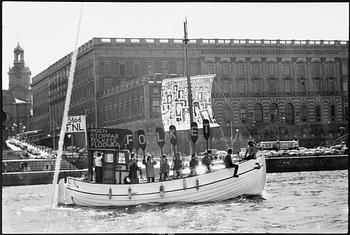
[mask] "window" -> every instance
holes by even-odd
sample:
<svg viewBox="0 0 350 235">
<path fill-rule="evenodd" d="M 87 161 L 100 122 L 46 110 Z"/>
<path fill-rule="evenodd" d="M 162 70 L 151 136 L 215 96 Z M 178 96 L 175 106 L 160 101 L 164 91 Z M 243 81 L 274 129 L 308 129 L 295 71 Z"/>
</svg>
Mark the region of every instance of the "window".
<svg viewBox="0 0 350 235">
<path fill-rule="evenodd" d="M 321 92 L 321 82 L 320 78 L 315 78 L 314 80 L 315 92 Z"/>
<path fill-rule="evenodd" d="M 168 75 L 169 71 L 169 62 L 167 61 L 163 62 L 162 63 L 162 70 L 164 75 Z"/>
<path fill-rule="evenodd" d="M 224 78 L 228 78 L 229 76 L 229 65 L 227 64 L 223 64 L 223 76 Z"/>
<path fill-rule="evenodd" d="M 261 81 L 261 79 L 255 79 L 251 82 L 253 82 L 253 89 L 254 93 L 260 93 Z"/>
<path fill-rule="evenodd" d="M 277 104 L 273 103 L 270 106 L 270 112 L 271 118 L 271 122 L 277 122 L 279 119 L 279 115 L 278 108 Z"/>
<path fill-rule="evenodd" d="M 276 87 L 277 89 L 276 84 L 276 79 L 272 78 L 268 80 L 268 90 L 270 94 L 276 94 Z"/>
<path fill-rule="evenodd" d="M 291 65 L 289 63 L 285 63 L 284 65 L 283 63 L 283 77 L 290 77 L 290 72 L 291 68 L 290 70 Z"/>
<path fill-rule="evenodd" d="M 259 122 L 263 120 L 263 109 L 262 105 L 258 103 L 259 104 L 255 104 L 254 111 L 255 117 L 255 121 Z"/>
<path fill-rule="evenodd" d="M 240 79 L 239 84 L 239 92 L 240 94 L 244 94 L 245 92 L 245 86 L 246 82 L 245 79 Z"/>
<path fill-rule="evenodd" d="M 119 74 L 122 76 L 126 75 L 125 74 L 125 64 L 120 64 L 119 67 Z"/>
<path fill-rule="evenodd" d="M 345 80 L 343 82 L 343 90 L 344 92 L 348 92 L 348 82 L 349 81 Z"/>
<path fill-rule="evenodd" d="M 314 63 L 312 66 L 313 77 L 320 77 L 320 64 L 318 63 Z"/>
<path fill-rule="evenodd" d="M 246 119 L 246 111 L 245 107 L 241 107 L 240 111 L 241 121 L 244 123 Z"/>
<path fill-rule="evenodd" d="M 198 74 L 197 71 L 197 66 L 195 65 L 191 65 L 190 68 L 190 75 L 193 76 Z"/>
<path fill-rule="evenodd" d="M 154 63 L 151 61 L 150 60 L 147 64 L 147 69 L 148 75 L 154 75 L 154 71 L 155 67 L 154 69 Z"/>
<path fill-rule="evenodd" d="M 291 92 L 291 79 L 287 78 L 285 78 L 283 82 L 284 90 L 284 92 L 289 93 Z"/>
<path fill-rule="evenodd" d="M 335 75 L 334 63 L 328 63 L 327 66 L 327 73 L 329 77 L 334 77 Z"/>
<path fill-rule="evenodd" d="M 329 87 L 329 92 L 335 92 L 336 91 L 335 86 L 335 80 L 332 78 L 331 77 L 328 81 Z"/>
<path fill-rule="evenodd" d="M 252 73 L 253 77 L 259 77 L 259 67 L 260 67 L 259 63 L 253 63 L 252 66 Z"/>
<path fill-rule="evenodd" d="M 212 63 L 208 63 L 207 66 L 209 75 L 210 74 L 214 74 L 215 73 L 214 68 L 214 64 Z"/>
<path fill-rule="evenodd" d="M 289 103 L 287 103 L 286 108 L 286 115 L 285 113 L 286 117 L 286 122 L 289 123 L 294 123 L 294 109 L 293 104 Z"/>
<path fill-rule="evenodd" d="M 111 63 L 109 62 L 104 62 L 104 75 L 111 75 Z"/>
<path fill-rule="evenodd" d="M 335 105 L 331 104 L 333 105 L 330 105 L 330 117 L 332 121 L 335 121 L 336 116 Z"/>
<path fill-rule="evenodd" d="M 316 121 L 321 121 L 321 106 L 319 105 L 317 105 L 315 111 L 315 117 Z"/>
<path fill-rule="evenodd" d="M 140 74 L 140 64 L 139 63 L 135 63 L 134 66 L 134 74 L 135 76 L 139 76 Z"/>
<path fill-rule="evenodd" d="M 306 105 L 304 103 L 301 107 L 300 112 L 300 117 L 302 122 L 306 122 L 308 119 L 308 109 Z"/>
<path fill-rule="evenodd" d="M 306 93 L 306 83 L 305 79 L 300 79 L 300 84 L 299 82 L 300 86 L 300 92 L 302 93 Z"/>
<path fill-rule="evenodd" d="M 343 75 L 347 75 L 348 73 L 348 61 L 343 61 L 342 64 L 342 73 Z"/>
<path fill-rule="evenodd" d="M 276 65 L 277 67 L 276 63 L 269 63 L 269 67 L 268 65 L 269 71 L 268 69 L 269 73 L 269 76 L 276 76 Z"/>
<path fill-rule="evenodd" d="M 245 64 L 243 63 L 239 63 L 238 66 L 238 72 L 239 76 L 245 76 Z"/>
<path fill-rule="evenodd" d="M 231 122 L 233 119 L 233 115 L 232 108 L 230 106 L 226 106 L 226 123 L 231 123 Z"/>
<path fill-rule="evenodd" d="M 344 109 L 344 120 L 347 121 L 348 121 L 349 115 L 349 111 L 348 106 L 345 106 Z"/>
<path fill-rule="evenodd" d="M 306 73 L 305 75 L 305 64 L 303 63 L 298 63 L 297 68 L 298 73 L 298 77 L 305 77 Z"/>
<path fill-rule="evenodd" d="M 112 79 L 104 79 L 104 90 L 107 90 L 111 88 L 112 86 Z"/>
</svg>

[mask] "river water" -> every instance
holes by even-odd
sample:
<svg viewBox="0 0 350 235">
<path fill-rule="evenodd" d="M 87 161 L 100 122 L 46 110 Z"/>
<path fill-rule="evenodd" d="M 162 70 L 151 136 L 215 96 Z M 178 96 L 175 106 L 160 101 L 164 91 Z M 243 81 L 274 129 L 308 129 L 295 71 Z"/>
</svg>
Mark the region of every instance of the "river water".
<svg viewBox="0 0 350 235">
<path fill-rule="evenodd" d="M 120 208 L 101 208 L 63 207 L 54 207 L 52 211 L 49 229 L 49 233 L 196 233 L 334 233 L 347 233 L 349 216 L 348 205 L 348 171 L 324 171 L 281 173 L 267 174 L 267 182 L 263 196 L 249 198 L 241 197 L 222 202 L 213 203 L 191 204 L 144 205 Z M 24 186 L 2 187 L 2 233 L 47 233 L 47 221 L 50 204 L 52 185 L 35 185 L 33 186 Z"/>
</svg>

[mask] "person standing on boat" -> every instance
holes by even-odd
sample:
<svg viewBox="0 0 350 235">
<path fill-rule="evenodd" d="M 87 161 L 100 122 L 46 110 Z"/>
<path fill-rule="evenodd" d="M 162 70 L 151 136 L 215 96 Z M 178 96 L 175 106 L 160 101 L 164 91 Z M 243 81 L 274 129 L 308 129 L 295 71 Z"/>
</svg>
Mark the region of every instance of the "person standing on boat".
<svg viewBox="0 0 350 235">
<path fill-rule="evenodd" d="M 199 164 L 198 160 L 195 155 L 194 152 L 191 157 L 191 160 L 189 164 L 190 170 L 190 176 L 194 176 L 197 175 L 196 168 L 197 168 Z"/>
<path fill-rule="evenodd" d="M 256 145 L 252 140 L 248 140 L 247 148 L 244 158 L 244 160 L 256 159 L 256 155 L 257 151 Z"/>
<path fill-rule="evenodd" d="M 146 173 L 147 181 L 148 183 L 153 182 L 155 182 L 154 177 L 155 179 L 154 165 L 155 165 L 158 163 L 152 159 L 154 158 L 149 154 L 147 154 L 147 163 L 145 159 L 144 158 L 142 162 L 146 167 Z"/>
<path fill-rule="evenodd" d="M 136 159 L 133 155 L 130 156 L 132 156 L 130 165 L 129 166 L 129 176 L 130 182 L 131 184 L 135 184 L 139 183 L 139 178 L 138 180 L 137 172 L 140 170 L 137 164 Z"/>
<path fill-rule="evenodd" d="M 103 179 L 102 181 L 103 175 L 103 170 L 102 159 L 103 157 L 101 152 L 98 152 L 97 155 L 94 160 L 95 160 L 95 179 L 96 183 L 102 183 Z"/>
<path fill-rule="evenodd" d="M 179 151 L 176 155 L 176 156 L 173 163 L 174 178 L 176 179 L 178 178 L 182 178 L 182 173 L 183 163 L 181 159 L 181 155 Z"/>
<path fill-rule="evenodd" d="M 207 172 L 211 172 L 212 170 L 212 161 L 211 150 L 207 150 L 205 154 L 205 155 L 202 160 L 202 164 L 207 167 Z"/>
<path fill-rule="evenodd" d="M 166 178 L 168 178 L 170 167 L 168 163 L 168 160 L 165 154 L 164 153 L 160 160 L 160 165 L 159 172 L 160 178 L 159 176 L 159 181 L 166 180 Z"/>
<path fill-rule="evenodd" d="M 224 157 L 224 159 L 223 160 L 226 168 L 230 168 L 234 167 L 235 169 L 234 173 L 234 177 L 238 177 L 237 173 L 238 171 L 238 167 L 239 167 L 238 165 L 233 163 L 232 160 L 232 155 L 233 151 L 230 147 L 227 152 L 229 153 Z"/>
</svg>

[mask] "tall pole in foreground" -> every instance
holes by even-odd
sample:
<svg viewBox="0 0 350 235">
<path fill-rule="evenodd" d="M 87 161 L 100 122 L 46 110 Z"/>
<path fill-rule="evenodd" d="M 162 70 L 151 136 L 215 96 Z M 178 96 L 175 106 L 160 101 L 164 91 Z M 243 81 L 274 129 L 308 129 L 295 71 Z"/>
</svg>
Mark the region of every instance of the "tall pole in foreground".
<svg viewBox="0 0 350 235">
<path fill-rule="evenodd" d="M 191 124 L 193 121 L 193 119 L 192 94 L 191 84 L 189 72 L 189 65 L 188 50 L 187 46 L 189 39 L 188 40 L 187 23 L 187 19 L 186 17 L 184 24 L 184 41 L 183 39 L 184 44 L 185 56 L 185 68 L 187 80 L 188 94 L 188 100 L 190 119 L 190 130 L 191 128 Z M 192 141 L 190 141 L 192 144 L 190 144 L 191 148 L 190 150 L 190 154 L 192 154 L 194 148 L 193 144 L 194 144 Z"/>
<path fill-rule="evenodd" d="M 189 62 L 188 55 L 188 51 L 187 44 L 189 40 L 187 37 L 188 36 L 187 29 L 187 18 L 184 23 L 184 39 L 185 57 L 185 63 L 187 80 L 188 92 L 188 99 L 190 118 L 190 125 L 193 121 L 193 116 L 192 99 L 192 94 L 190 78 L 189 73 L 189 65 L 188 67 Z"/>
</svg>

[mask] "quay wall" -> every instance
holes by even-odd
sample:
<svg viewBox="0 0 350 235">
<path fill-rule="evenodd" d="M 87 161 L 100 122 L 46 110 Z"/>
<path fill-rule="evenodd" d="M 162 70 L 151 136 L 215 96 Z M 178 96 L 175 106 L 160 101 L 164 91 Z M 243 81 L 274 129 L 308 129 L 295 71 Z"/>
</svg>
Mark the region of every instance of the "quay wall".
<svg viewBox="0 0 350 235">
<path fill-rule="evenodd" d="M 31 172 L 12 172 L 2 173 L 2 186 L 11 186 L 30 185 L 47 184 L 51 184 L 53 180 L 54 172 L 55 171 L 33 171 Z M 59 174 L 58 180 L 62 178 L 65 178 L 69 176 L 76 177 L 80 177 L 84 174 L 83 173 L 87 172 L 87 169 L 82 169 L 78 170 L 68 170 L 60 171 Z"/>
<path fill-rule="evenodd" d="M 267 173 L 286 172 L 312 171 L 338 170 L 344 170 L 349 169 L 348 160 L 348 155 L 330 155 L 326 156 L 318 156 L 296 157 L 272 157 L 266 158 L 266 165 Z"/>
</svg>

